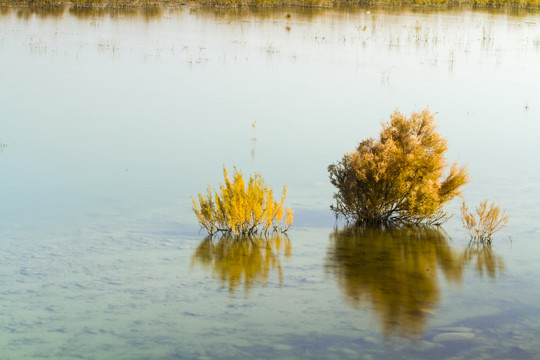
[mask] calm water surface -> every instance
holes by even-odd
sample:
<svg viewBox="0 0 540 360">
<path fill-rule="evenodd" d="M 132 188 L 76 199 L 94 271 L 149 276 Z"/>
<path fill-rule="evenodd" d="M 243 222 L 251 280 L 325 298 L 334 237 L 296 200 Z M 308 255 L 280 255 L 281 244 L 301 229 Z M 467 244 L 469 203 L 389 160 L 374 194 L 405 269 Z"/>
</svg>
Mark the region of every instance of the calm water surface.
<svg viewBox="0 0 540 360">
<path fill-rule="evenodd" d="M 215 12 L 184 8 L 126 12 L 0 9 L 0 359 L 347 359 L 443 358 L 462 359 L 540 359 L 540 335 L 540 203 L 540 13 L 448 11 L 430 12 L 369 9 L 310 11 Z M 333 193 L 325 168 L 366 137 L 376 136 L 381 123 L 396 109 L 408 113 L 428 106 L 437 114 L 439 130 L 449 141 L 448 159 L 468 164 L 473 182 L 463 192 L 470 206 L 486 198 L 496 202 L 512 216 L 509 225 L 497 235 L 492 247 L 469 246 L 467 233 L 461 228 L 457 201 L 447 208 L 456 215 L 440 229 L 406 229 L 387 231 L 336 229 L 329 207 Z M 191 211 L 191 196 L 220 181 L 222 165 L 260 173 L 275 188 L 288 184 L 288 203 L 295 211 L 295 225 L 288 236 L 241 242 L 205 239 Z"/>
</svg>

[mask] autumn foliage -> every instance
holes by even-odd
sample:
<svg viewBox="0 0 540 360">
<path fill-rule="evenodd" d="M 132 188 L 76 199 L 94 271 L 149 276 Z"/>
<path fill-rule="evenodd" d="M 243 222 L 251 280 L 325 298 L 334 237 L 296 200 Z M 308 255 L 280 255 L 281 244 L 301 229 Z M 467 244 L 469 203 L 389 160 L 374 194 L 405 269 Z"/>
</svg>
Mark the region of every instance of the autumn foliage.
<svg viewBox="0 0 540 360">
<path fill-rule="evenodd" d="M 235 168 L 232 180 L 230 180 L 225 166 L 223 170 L 225 183 L 220 185 L 219 192 L 209 186 L 206 194 L 198 194 L 198 203 L 192 196 L 193 210 L 200 224 L 211 235 L 219 232 L 239 236 L 247 236 L 275 231 L 287 232 L 293 221 L 293 212 L 290 208 L 284 209 L 284 203 L 286 196 L 286 186 L 283 187 L 282 195 L 279 202 L 275 201 L 273 191 L 265 183 L 259 173 L 251 176 L 246 184 L 240 171 Z"/>
<path fill-rule="evenodd" d="M 473 213 L 470 213 L 464 201 L 461 210 L 463 224 L 465 228 L 469 230 L 471 235 L 472 240 L 476 240 L 482 243 L 491 243 L 493 234 L 497 231 L 501 230 L 509 220 L 509 216 L 496 205 L 492 203 L 488 207 L 488 201 L 486 200 L 480 203 L 476 208 L 476 212 L 477 216 L 475 217 Z"/>
<path fill-rule="evenodd" d="M 389 122 L 384 122 L 378 139 L 369 138 L 361 142 L 355 151 L 348 153 L 338 162 L 328 167 L 331 183 L 338 189 L 334 195 L 335 203 L 331 207 L 336 216 L 360 225 L 401 224 L 439 224 L 447 220 L 447 215 L 443 210 L 443 206 L 460 193 L 460 188 L 469 181 L 466 169 L 455 164 L 448 165 L 444 155 L 447 150 L 447 141 L 436 131 L 435 118 L 429 110 L 425 109 L 408 117 L 397 111 L 392 114 Z"/>
</svg>

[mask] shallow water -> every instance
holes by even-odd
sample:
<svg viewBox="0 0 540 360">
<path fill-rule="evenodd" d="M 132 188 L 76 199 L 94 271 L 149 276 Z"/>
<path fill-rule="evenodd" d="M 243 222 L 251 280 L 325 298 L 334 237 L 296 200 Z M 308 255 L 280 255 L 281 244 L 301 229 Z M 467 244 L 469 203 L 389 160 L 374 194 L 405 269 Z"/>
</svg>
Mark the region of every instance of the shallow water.
<svg viewBox="0 0 540 360">
<path fill-rule="evenodd" d="M 0 358 L 234 359 L 432 358 L 540 358 L 539 255 L 540 135 L 540 17 L 538 13 L 384 10 L 282 10 L 247 12 L 207 11 L 185 8 L 147 12 L 37 12 L 26 9 L 0 10 L 0 166 Z M 376 136 L 381 122 L 397 109 L 407 113 L 428 106 L 436 113 L 440 131 L 449 141 L 448 159 L 468 164 L 472 179 L 463 195 L 470 205 L 486 198 L 496 202 L 512 216 L 509 225 L 496 236 L 492 248 L 470 247 L 457 215 L 440 230 L 368 233 L 333 230 L 334 220 L 328 209 L 333 192 L 325 168 L 366 137 Z M 288 203 L 295 211 L 295 225 L 287 237 L 241 244 L 205 240 L 192 213 L 190 196 L 220 182 L 222 165 L 260 172 L 275 189 L 288 184 Z M 458 201 L 447 208 L 458 214 Z"/>
</svg>

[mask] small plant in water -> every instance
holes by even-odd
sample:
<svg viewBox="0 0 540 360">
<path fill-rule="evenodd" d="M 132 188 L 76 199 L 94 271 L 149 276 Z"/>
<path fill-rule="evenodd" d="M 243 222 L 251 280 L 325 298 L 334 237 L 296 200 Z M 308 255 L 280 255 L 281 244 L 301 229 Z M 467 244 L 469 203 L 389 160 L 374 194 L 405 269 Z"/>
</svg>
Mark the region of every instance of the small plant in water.
<svg viewBox="0 0 540 360">
<path fill-rule="evenodd" d="M 260 174 L 256 174 L 250 177 L 246 185 L 242 173 L 234 167 L 232 182 L 225 167 L 223 169 L 225 184 L 221 184 L 219 193 L 209 186 L 206 194 L 198 194 L 198 203 L 192 196 L 193 210 L 201 226 L 211 234 L 220 233 L 238 236 L 248 236 L 276 231 L 286 232 L 293 223 L 293 211 L 289 208 L 284 209 L 284 203 L 286 196 L 286 185 L 283 189 L 280 202 L 274 201 L 273 192 L 265 183 Z"/>
<path fill-rule="evenodd" d="M 466 169 L 455 164 L 448 167 L 444 154 L 447 149 L 447 143 L 436 130 L 434 115 L 426 108 L 421 112 L 411 114 L 409 118 L 396 111 L 391 117 L 390 122 L 383 123 L 378 140 L 369 138 L 361 142 L 356 150 L 345 155 L 339 162 L 328 167 L 331 183 L 338 189 L 334 195 L 335 203 L 331 208 L 338 218 L 342 217 L 348 222 L 353 222 L 359 225 L 402 224 L 426 224 L 437 225 L 445 221 L 448 217 L 442 209 L 444 205 L 460 193 L 460 188 L 469 181 Z"/>
<path fill-rule="evenodd" d="M 494 233 L 500 230 L 505 226 L 509 219 L 509 215 L 506 215 L 505 210 L 501 211 L 498 206 L 492 203 L 488 206 L 488 202 L 486 199 L 476 207 L 477 218 L 471 213 L 469 211 L 464 201 L 461 208 L 462 221 L 465 228 L 470 232 L 472 240 L 490 244 Z"/>
</svg>

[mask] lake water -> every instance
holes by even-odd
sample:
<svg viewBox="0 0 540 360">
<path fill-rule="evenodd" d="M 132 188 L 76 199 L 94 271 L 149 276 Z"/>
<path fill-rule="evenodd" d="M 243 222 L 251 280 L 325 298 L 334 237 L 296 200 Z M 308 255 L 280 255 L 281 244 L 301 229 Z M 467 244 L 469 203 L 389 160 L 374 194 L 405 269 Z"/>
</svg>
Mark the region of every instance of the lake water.
<svg viewBox="0 0 540 360">
<path fill-rule="evenodd" d="M 327 10 L 213 11 L 185 7 L 117 12 L 0 8 L 0 359 L 95 359 L 540 359 L 540 166 L 540 13 L 456 10 L 435 11 L 367 9 Z M 428 107 L 437 114 L 439 130 L 449 143 L 448 160 L 467 164 L 472 178 L 463 195 L 471 207 L 485 198 L 496 202 L 512 216 L 506 228 L 497 234 L 491 247 L 468 246 L 468 235 L 461 225 L 458 200 L 446 208 L 456 215 L 440 229 L 405 229 L 388 232 L 336 229 L 329 207 L 333 191 L 325 169 L 365 138 L 374 135 L 395 109 L 408 113 Z M 287 204 L 295 210 L 295 224 L 287 236 L 238 243 L 205 239 L 192 212 L 190 197 L 221 181 L 223 165 L 261 174 L 276 190 L 288 184 Z"/>
</svg>

